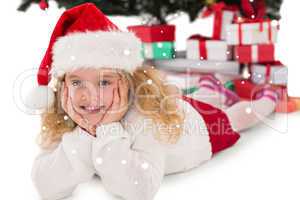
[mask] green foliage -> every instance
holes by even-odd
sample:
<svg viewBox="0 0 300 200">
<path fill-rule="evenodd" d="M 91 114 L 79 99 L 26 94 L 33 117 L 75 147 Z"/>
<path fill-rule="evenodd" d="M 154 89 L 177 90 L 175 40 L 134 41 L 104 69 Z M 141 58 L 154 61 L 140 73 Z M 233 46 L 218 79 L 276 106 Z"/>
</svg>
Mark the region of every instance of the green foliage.
<svg viewBox="0 0 300 200">
<path fill-rule="evenodd" d="M 192 22 L 198 16 L 199 12 L 206 4 L 206 0 L 55 0 L 59 7 L 69 8 L 88 2 L 94 3 L 98 7 L 107 15 L 118 15 L 129 16 L 147 14 L 157 18 L 161 24 L 167 23 L 165 18 L 170 14 L 174 14 L 181 11 L 188 13 Z M 283 0 L 266 0 L 267 10 L 267 15 L 272 18 L 280 19 L 279 10 Z M 41 0 L 22 0 L 22 2 L 18 9 L 25 12 L 32 3 L 39 3 Z M 225 0 L 226 3 L 240 5 L 240 0 Z"/>
</svg>

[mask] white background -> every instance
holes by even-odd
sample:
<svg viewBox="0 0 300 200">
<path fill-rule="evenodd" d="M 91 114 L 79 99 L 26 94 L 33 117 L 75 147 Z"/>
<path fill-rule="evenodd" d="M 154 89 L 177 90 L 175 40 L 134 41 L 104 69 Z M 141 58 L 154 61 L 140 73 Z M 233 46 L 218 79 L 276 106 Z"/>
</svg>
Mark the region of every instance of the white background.
<svg viewBox="0 0 300 200">
<path fill-rule="evenodd" d="M 268 199 L 299 199 L 300 163 L 299 153 L 300 149 L 299 121 L 300 112 L 288 115 L 277 115 L 267 124 L 263 124 L 245 132 L 239 142 L 232 148 L 219 154 L 212 160 L 194 170 L 184 173 L 166 177 L 155 199 L 160 200 L 166 199 L 179 200 L 185 199 L 194 200 L 203 199 L 210 200 L 229 199 L 233 200 Z M 39 117 L 35 115 L 29 115 L 23 112 L 18 93 L 14 91 L 14 87 L 21 83 L 25 89 L 21 92 L 26 94 L 26 88 L 33 83 L 29 81 L 23 82 L 16 82 L 17 77 L 25 78 L 29 75 L 29 80 L 33 81 L 35 78 L 29 70 L 38 67 L 47 46 L 53 26 L 62 12 L 51 3 L 51 9 L 47 12 L 40 11 L 37 6 L 33 6 L 27 13 L 20 13 L 15 10 L 22 0 L 10 0 L 2 3 L 0 8 L 1 22 L 0 40 L 1 94 L 1 109 L 2 113 L 1 124 L 0 156 L 1 160 L 0 169 L 1 199 L 39 199 L 30 179 L 30 174 L 32 162 L 39 150 L 34 141 L 39 129 Z M 289 66 L 290 75 L 289 91 L 292 96 L 300 96 L 299 81 L 300 68 L 299 64 L 299 30 L 296 30 L 299 25 L 299 15 L 300 1 L 285 0 L 282 9 L 282 21 L 277 54 L 283 62 Z M 91 200 L 108 199 L 116 199 L 105 191 L 100 181 L 95 179 L 90 182 L 80 185 L 74 193 L 73 199 L 80 200 L 87 199 Z M 178 25 L 177 48 L 183 50 L 185 43 L 185 38 L 193 32 L 190 27 L 185 16 L 173 22 Z M 114 22 L 123 29 L 127 25 L 124 19 L 112 18 Z M 206 32 L 207 24 L 203 23 L 198 28 Z M 130 24 L 138 23 L 137 19 L 131 19 Z"/>
</svg>

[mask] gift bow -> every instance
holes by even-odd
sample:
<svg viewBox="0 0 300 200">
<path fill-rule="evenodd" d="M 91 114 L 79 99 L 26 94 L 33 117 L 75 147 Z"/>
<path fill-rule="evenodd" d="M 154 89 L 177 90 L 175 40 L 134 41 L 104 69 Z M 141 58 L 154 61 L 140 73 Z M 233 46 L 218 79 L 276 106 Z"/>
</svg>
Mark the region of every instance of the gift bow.
<svg viewBox="0 0 300 200">
<path fill-rule="evenodd" d="M 220 13 L 224 10 L 234 11 L 238 11 L 238 7 L 235 5 L 228 5 L 223 2 L 219 2 L 219 3 L 212 4 L 211 6 L 207 7 L 206 8 L 203 12 L 202 15 L 203 18 L 209 17 L 211 15 L 215 13 Z"/>
<path fill-rule="evenodd" d="M 244 17 L 251 19 L 262 19 L 265 17 L 266 13 L 266 9 L 265 0 L 254 0 L 254 4 L 252 3 L 248 0 L 241 0 L 241 7 L 240 5 L 241 10 L 243 13 Z M 209 16 L 214 13 L 220 12 L 224 10 L 236 11 L 240 10 L 239 9 L 237 5 L 228 5 L 221 1 L 222 2 L 212 4 L 211 6 L 207 7 L 206 8 L 202 14 L 203 19 L 204 18 Z"/>
<path fill-rule="evenodd" d="M 211 38 L 207 37 L 197 34 L 196 35 L 192 35 L 187 39 L 198 40 L 199 44 L 198 49 L 199 47 L 199 56 L 201 60 L 206 60 L 208 58 L 207 53 L 206 41 L 209 40 L 211 40 Z"/>
<path fill-rule="evenodd" d="M 204 18 L 209 16 L 213 14 L 215 15 L 214 18 L 214 25 L 213 34 L 212 38 L 215 39 L 220 40 L 221 38 L 222 28 L 223 12 L 224 10 L 231 11 L 238 11 L 238 7 L 235 5 L 228 5 L 223 2 L 218 2 L 220 3 L 216 3 L 208 7 L 203 11 L 202 16 Z"/>
<path fill-rule="evenodd" d="M 241 9 L 243 13 L 243 14 L 246 18 L 253 19 L 262 19 L 265 17 L 266 13 L 266 9 L 265 0 L 254 0 L 254 3 L 252 3 L 248 0 L 241 0 Z"/>
</svg>

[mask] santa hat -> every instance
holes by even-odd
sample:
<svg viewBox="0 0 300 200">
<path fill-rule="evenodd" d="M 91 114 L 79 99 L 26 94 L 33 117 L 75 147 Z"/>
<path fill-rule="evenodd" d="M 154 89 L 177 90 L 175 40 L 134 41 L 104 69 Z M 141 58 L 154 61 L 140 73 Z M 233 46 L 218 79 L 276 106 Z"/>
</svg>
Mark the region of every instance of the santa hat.
<svg viewBox="0 0 300 200">
<path fill-rule="evenodd" d="M 34 109 L 43 109 L 52 105 L 55 97 L 54 92 L 47 86 L 51 78 L 61 76 L 66 72 L 78 68 L 88 67 L 99 68 L 106 67 L 122 69 L 130 71 L 143 63 L 143 59 L 141 55 L 141 41 L 135 36 L 133 32 L 123 32 L 114 24 L 92 3 L 86 3 L 65 11 L 60 18 L 57 23 L 52 34 L 48 48 L 42 61 L 37 75 L 38 87 L 33 90 L 26 101 L 26 105 Z"/>
</svg>

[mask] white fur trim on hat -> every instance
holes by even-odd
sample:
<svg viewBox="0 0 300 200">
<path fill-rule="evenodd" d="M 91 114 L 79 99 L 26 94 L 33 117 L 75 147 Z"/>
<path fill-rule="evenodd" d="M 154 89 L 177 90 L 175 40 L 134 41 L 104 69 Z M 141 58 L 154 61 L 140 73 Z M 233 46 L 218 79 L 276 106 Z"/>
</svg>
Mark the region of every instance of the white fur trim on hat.
<svg viewBox="0 0 300 200">
<path fill-rule="evenodd" d="M 32 89 L 28 96 L 27 96 L 25 100 L 25 105 L 29 108 L 27 109 L 41 110 L 46 109 L 53 105 L 53 104 L 55 100 L 55 95 L 53 90 L 47 86 L 46 86 L 41 85 L 37 87 Z"/>
<path fill-rule="evenodd" d="M 86 67 L 99 68 L 105 67 L 123 69 L 128 71 L 132 71 L 143 63 L 143 60 L 141 52 L 141 40 L 135 36 L 133 32 L 123 32 L 113 30 L 115 31 L 101 31 L 89 32 L 91 31 L 72 33 L 59 38 L 54 44 L 52 54 L 53 52 L 53 59 L 51 73 L 55 73 L 58 75 L 62 74 L 73 69 Z"/>
</svg>

